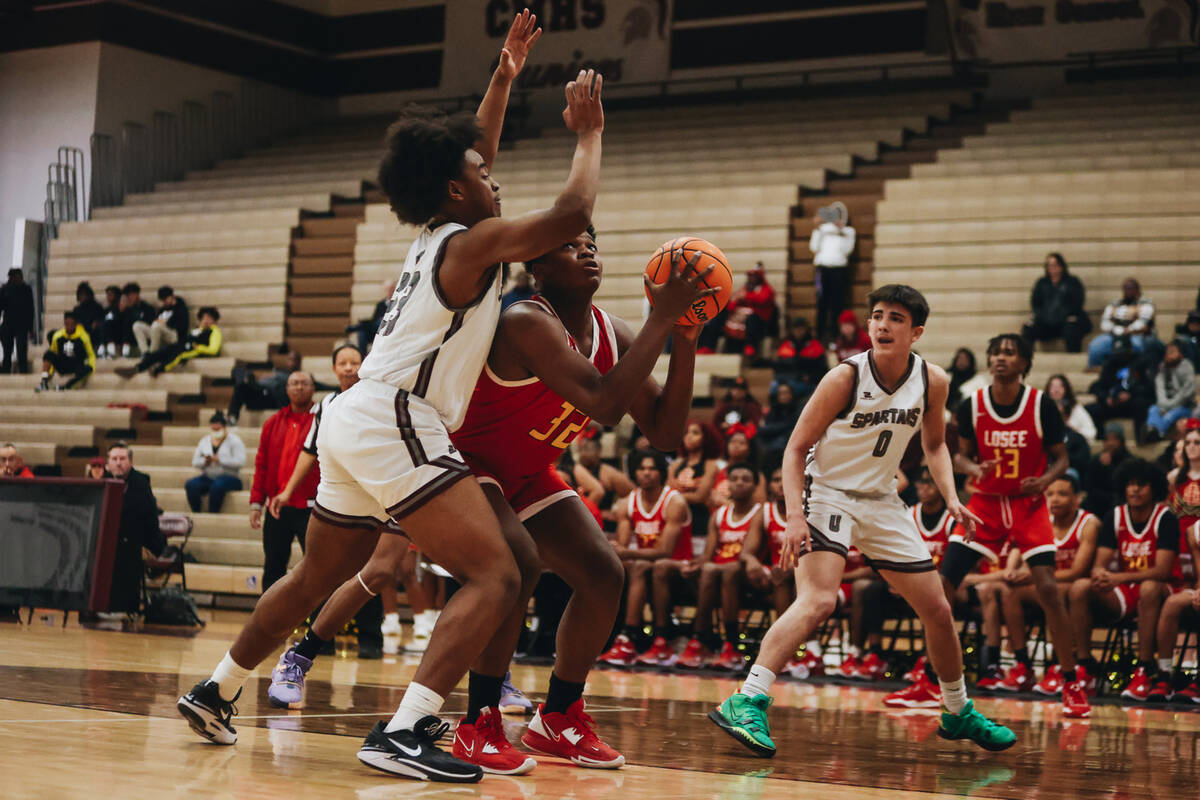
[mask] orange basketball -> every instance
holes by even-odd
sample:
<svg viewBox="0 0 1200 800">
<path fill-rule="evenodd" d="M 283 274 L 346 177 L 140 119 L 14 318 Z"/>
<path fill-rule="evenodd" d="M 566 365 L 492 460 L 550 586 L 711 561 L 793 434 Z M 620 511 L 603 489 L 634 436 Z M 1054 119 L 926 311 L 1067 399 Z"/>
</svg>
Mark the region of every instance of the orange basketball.
<svg viewBox="0 0 1200 800">
<path fill-rule="evenodd" d="M 693 303 L 692 308 L 677 321 L 678 325 L 702 325 L 712 320 L 725 307 L 732 294 L 732 275 L 727 259 L 720 249 L 703 239 L 685 236 L 674 239 L 661 245 L 650 258 L 645 273 L 655 285 L 664 284 L 670 274 L 673 252 L 681 251 L 684 264 L 698 252 L 701 254 L 695 269 L 702 274 L 712 264 L 716 268 L 699 282 L 705 288 L 718 288 L 716 295 L 702 298 Z M 647 290 L 647 296 L 652 304 L 653 299 Z"/>
</svg>

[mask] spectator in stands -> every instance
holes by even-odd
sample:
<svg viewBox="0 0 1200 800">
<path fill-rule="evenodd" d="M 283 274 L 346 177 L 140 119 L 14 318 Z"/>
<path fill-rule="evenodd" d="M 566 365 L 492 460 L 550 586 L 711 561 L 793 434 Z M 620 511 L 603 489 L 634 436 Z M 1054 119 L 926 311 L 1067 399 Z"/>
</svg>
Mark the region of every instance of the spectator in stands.
<svg viewBox="0 0 1200 800">
<path fill-rule="evenodd" d="M 283 356 L 284 363 L 282 367 L 277 366 L 269 376 L 259 379 L 248 367 L 234 366 L 231 375 L 234 383 L 232 396 L 226 416 L 229 426 L 236 426 L 242 409 L 258 410 L 277 409 L 288 402 L 286 387 L 289 376 L 301 369 L 302 359 L 300 354 L 294 351 L 289 351 Z"/>
<path fill-rule="evenodd" d="M 152 490 L 149 476 L 133 468 L 133 450 L 121 441 L 108 449 L 107 476 L 124 481 L 124 500 L 122 506 L 110 598 L 109 611 L 138 612 L 143 562 L 143 548 L 156 556 L 161 555 L 167 543 L 159 527 L 159 512 L 157 502 Z"/>
<path fill-rule="evenodd" d="M 782 339 L 777 349 L 774 364 L 774 382 L 776 386 L 781 382 L 790 383 L 797 396 L 805 397 L 809 396 L 829 368 L 824 346 L 813 335 L 807 319 L 801 315 L 792 320 L 787 336 Z"/>
<path fill-rule="evenodd" d="M 947 408 L 956 408 L 970 393 L 964 390 L 965 384 L 977 375 L 976 357 L 970 349 L 962 347 L 957 350 L 951 363 L 946 369 L 947 374 L 950 379 L 947 403 Z"/>
<path fill-rule="evenodd" d="M 131 357 L 132 348 L 138 343 L 132 327 L 137 322 L 150 323 L 156 318 L 157 314 L 151 305 L 140 298 L 140 285 L 135 282 L 129 282 L 122 288 L 122 326 L 121 330 L 122 350 L 122 357 Z M 143 351 L 140 355 L 146 355 Z"/>
<path fill-rule="evenodd" d="M 263 516 L 263 505 L 284 488 L 292 474 L 313 421 L 313 379 L 307 372 L 297 371 L 289 376 L 286 387 L 289 404 L 278 411 L 264 423 L 260 437 L 250 498 L 250 526 L 263 531 L 264 563 L 262 586 L 264 592 L 286 573 L 293 539 L 299 540 L 302 550 L 305 544 L 305 534 L 320 474 L 315 468 L 294 492 L 286 505 L 280 509 L 279 517 Z"/>
<path fill-rule="evenodd" d="M 769 407 L 757 436 L 765 455 L 782 453 L 796 425 L 803 406 L 790 383 L 780 382 L 769 399 Z"/>
<path fill-rule="evenodd" d="M 1191 362 L 1185 358 L 1180 343 L 1172 341 L 1166 345 L 1163 361 L 1160 365 L 1154 381 L 1157 402 L 1149 408 L 1146 421 L 1145 438 L 1146 443 L 1154 443 L 1162 440 L 1175 423 L 1190 416 L 1195 405 L 1196 391 L 1196 374 Z"/>
<path fill-rule="evenodd" d="M 98 357 L 109 359 L 117 357 L 117 347 L 121 340 L 122 314 L 122 296 L 121 287 L 116 285 L 108 285 L 105 290 L 106 299 L 98 333 L 98 338 L 94 339 Z"/>
<path fill-rule="evenodd" d="M 34 322 L 34 306 L 32 288 L 25 283 L 23 272 L 20 268 L 13 268 L 8 271 L 8 280 L 0 289 L 0 346 L 3 350 L 3 361 L 0 365 L 0 374 L 9 374 L 12 370 L 14 353 L 17 361 L 17 373 L 28 374 L 30 370 L 28 360 L 27 349 Z"/>
<path fill-rule="evenodd" d="M 179 342 L 186 338 L 189 329 L 190 317 L 186 303 L 176 295 L 171 286 L 161 286 L 157 293 L 160 304 L 157 317 L 149 323 L 138 320 L 133 322 L 132 331 L 139 349 L 143 356 Z"/>
<path fill-rule="evenodd" d="M 211 432 L 200 440 L 193 455 L 192 466 L 200 470 L 200 474 L 188 480 L 184 485 L 190 509 L 196 513 L 200 513 L 203 494 L 209 494 L 209 513 L 220 513 L 227 492 L 240 490 L 244 487 L 238 473 L 246 461 L 246 452 L 244 444 L 238 435 L 227 430 L 225 416 L 218 410 L 209 420 Z"/>
<path fill-rule="evenodd" d="M 1132 456 L 1127 448 L 1124 430 L 1120 423 L 1114 422 L 1107 425 L 1104 430 L 1103 446 L 1100 452 L 1093 456 L 1086 473 L 1083 485 L 1086 495 L 1083 507 L 1088 511 L 1099 516 L 1106 514 L 1116 502 L 1113 478 L 1118 468 Z"/>
<path fill-rule="evenodd" d="M 76 294 L 76 304 L 73 310 L 77 321 L 84 329 L 92 340 L 95 347 L 99 353 L 99 340 L 104 310 L 96 300 L 94 291 L 87 281 L 82 281 L 77 285 Z"/>
<path fill-rule="evenodd" d="M 1097 430 L 1094 421 L 1082 406 L 1077 402 L 1072 385 L 1066 375 L 1059 373 L 1053 375 L 1049 378 L 1045 387 L 1045 392 L 1055 403 L 1067 427 L 1077 432 L 1089 442 L 1097 438 Z"/>
<path fill-rule="evenodd" d="M 197 357 L 216 357 L 220 352 L 223 342 L 223 336 L 217 323 L 221 315 L 216 307 L 206 306 L 198 309 L 199 327 L 188 332 L 184 339 L 144 355 L 135 367 L 116 368 L 115 372 L 125 378 L 129 378 L 134 374 L 150 370 L 152 376 L 156 377 L 166 371 L 171 371 L 184 362 Z"/>
<path fill-rule="evenodd" d="M 102 480 L 105 476 L 105 459 L 97 456 L 90 459 L 85 470 L 85 478 L 96 480 Z"/>
<path fill-rule="evenodd" d="M 855 314 L 852 310 L 846 309 L 838 316 L 838 335 L 832 346 L 836 357 L 839 362 L 870 349 L 871 343 L 867 331 L 861 327 Z"/>
<path fill-rule="evenodd" d="M 20 453 L 15 444 L 11 443 L 0 444 L 0 477 L 34 478 L 33 472 L 26 466 Z"/>
<path fill-rule="evenodd" d="M 49 347 L 43 354 L 43 365 L 41 381 L 36 391 L 51 390 L 51 374 L 68 375 L 72 378 L 63 386 L 55 388 L 71 389 L 78 387 L 95 369 L 95 356 L 90 339 L 83 327 L 78 324 L 72 311 L 64 313 L 64 327 L 52 333 Z"/>
<path fill-rule="evenodd" d="M 763 417 L 763 411 L 760 403 L 750 394 L 745 378 L 740 375 L 727 383 L 726 392 L 714 409 L 712 421 L 723 434 L 732 426 L 736 424 L 742 425 L 749 438 L 753 438 L 756 434 Z"/>
<path fill-rule="evenodd" d="M 729 502 L 730 498 L 728 483 L 728 470 L 731 465 L 743 463 L 757 467 L 760 462 L 758 440 L 749 436 L 745 427 L 739 424 L 732 425 L 726 434 L 723 458 L 718 461 L 719 468 L 714 478 L 713 488 L 709 500 L 709 508 L 714 511 Z M 753 499 L 757 502 L 765 502 L 767 496 L 766 477 L 759 473 Z"/>
<path fill-rule="evenodd" d="M 745 284 L 733 294 L 727 306 L 701 334 L 703 338 L 707 333 L 712 338 L 723 333 L 725 340 L 725 352 L 739 352 L 748 357 L 754 358 L 761 348 L 762 342 L 767 336 L 778 336 L 779 312 L 775 300 L 775 292 L 766 279 L 764 266 L 760 260 L 748 273 Z M 715 348 L 715 340 L 710 345 Z"/>
<path fill-rule="evenodd" d="M 1099 430 L 1111 419 L 1128 418 L 1134 420 L 1137 437 L 1140 442 L 1148 410 L 1155 399 L 1154 383 L 1145 359 L 1133 353 L 1129 340 L 1122 340 L 1117 343 L 1117 348 L 1105 362 L 1099 378 L 1089 388 L 1097 400 L 1085 407 Z"/>
<path fill-rule="evenodd" d="M 1022 336 L 1030 342 L 1063 339 L 1068 352 L 1075 353 L 1081 352 L 1083 338 L 1091 329 L 1091 321 L 1084 310 L 1085 290 L 1081 281 L 1069 273 L 1067 263 L 1060 253 L 1049 253 L 1044 260 L 1044 274 L 1035 283 L 1031 293 L 1032 319 L 1023 327 Z"/>
<path fill-rule="evenodd" d="M 711 423 L 692 420 L 687 424 L 676 458 L 670 465 L 667 484 L 682 494 L 690 509 L 692 521 L 691 530 L 698 532 L 707 531 L 708 515 L 708 505 L 716 474 L 719 469 L 718 460 L 722 450 L 722 437 Z"/>
<path fill-rule="evenodd" d="M 836 336 L 835 319 L 840 321 L 853 276 L 852 269 L 848 266 L 849 258 L 855 247 L 856 233 L 854 228 L 841 219 L 826 222 L 818 215 L 814 221 L 814 229 L 810 239 L 809 247 L 814 256 L 816 294 L 817 298 L 817 337 L 823 341 L 829 341 Z"/>
<path fill-rule="evenodd" d="M 502 310 L 514 303 L 532 298 L 535 293 L 532 274 L 526 270 L 521 270 L 514 275 L 512 288 L 503 294 L 501 301 Z"/>
<path fill-rule="evenodd" d="M 614 504 L 617 499 L 627 496 L 633 489 L 634 485 L 627 475 L 601 460 L 601 444 L 598 436 L 588 437 L 579 437 L 575 443 L 575 463 L 572 473 L 577 483 L 583 487 L 588 476 L 595 478 L 595 483 L 586 483 L 593 490 L 587 496 L 599 507 L 605 520 L 611 520 L 615 523 Z M 600 489 L 599 497 L 596 493 L 596 487 Z"/>
<path fill-rule="evenodd" d="M 1118 342 L 1125 341 L 1131 345 L 1134 352 L 1141 353 L 1149 347 L 1153 350 L 1155 317 L 1155 307 L 1152 301 L 1142 296 L 1138 281 L 1130 276 L 1122 283 L 1122 297 L 1108 305 L 1103 313 L 1101 324 L 1102 333 L 1093 338 L 1088 349 L 1088 367 L 1100 368 L 1116 349 Z"/>
<path fill-rule="evenodd" d="M 1176 326 L 1176 340 L 1184 350 L 1184 354 L 1192 363 L 1195 370 L 1200 372 L 1200 309 L 1192 309 L 1188 313 L 1185 321 Z"/>
<path fill-rule="evenodd" d="M 370 320 L 365 319 L 345 328 L 346 334 L 355 334 L 357 338 L 358 348 L 361 353 L 366 353 L 380 325 L 396 286 L 395 280 L 390 280 L 384 283 L 383 292 L 383 298 L 377 302 Z M 283 380 L 286 381 L 286 374 Z M 296 369 L 300 368 L 297 364 Z"/>
</svg>

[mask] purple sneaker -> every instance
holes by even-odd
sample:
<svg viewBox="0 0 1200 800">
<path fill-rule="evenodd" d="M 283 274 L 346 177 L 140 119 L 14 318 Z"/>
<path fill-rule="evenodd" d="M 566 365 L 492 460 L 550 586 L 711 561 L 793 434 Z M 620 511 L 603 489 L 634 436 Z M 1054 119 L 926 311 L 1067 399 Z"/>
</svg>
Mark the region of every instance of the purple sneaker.
<svg viewBox="0 0 1200 800">
<path fill-rule="evenodd" d="M 501 688 L 501 696 L 498 706 L 501 713 L 528 716 L 533 713 L 533 703 L 524 695 L 522 691 L 514 686 L 511 681 L 511 670 L 505 676 Z"/>
<path fill-rule="evenodd" d="M 268 690 L 268 701 L 271 706 L 292 709 L 303 708 L 303 689 L 305 677 L 313 662 L 309 659 L 299 655 L 292 650 L 288 650 L 281 657 L 272 673 L 271 685 Z"/>
</svg>

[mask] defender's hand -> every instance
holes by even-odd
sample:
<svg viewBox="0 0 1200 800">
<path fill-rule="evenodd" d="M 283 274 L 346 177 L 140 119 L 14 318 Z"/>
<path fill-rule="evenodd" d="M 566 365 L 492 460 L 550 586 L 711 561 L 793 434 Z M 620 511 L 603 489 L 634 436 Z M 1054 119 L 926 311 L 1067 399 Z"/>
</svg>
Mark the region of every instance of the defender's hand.
<svg viewBox="0 0 1200 800">
<path fill-rule="evenodd" d="M 536 25 L 537 17 L 526 8 L 522 13 L 516 15 L 507 35 L 505 43 L 502 49 L 497 70 L 501 77 L 511 81 L 517 76 L 524 67 L 528 54 L 542 33 L 542 29 Z"/>
<path fill-rule="evenodd" d="M 975 535 L 977 525 L 982 525 L 982 520 L 963 506 L 956 498 L 947 503 L 947 509 L 951 515 L 962 529 L 964 541 L 968 542 L 972 541 Z"/>
<path fill-rule="evenodd" d="M 604 126 L 604 115 L 601 100 L 602 76 L 594 70 L 581 70 L 577 78 L 566 85 L 565 91 L 567 107 L 563 112 L 563 118 L 567 128 L 580 136 L 590 133 L 600 133 Z"/>
</svg>

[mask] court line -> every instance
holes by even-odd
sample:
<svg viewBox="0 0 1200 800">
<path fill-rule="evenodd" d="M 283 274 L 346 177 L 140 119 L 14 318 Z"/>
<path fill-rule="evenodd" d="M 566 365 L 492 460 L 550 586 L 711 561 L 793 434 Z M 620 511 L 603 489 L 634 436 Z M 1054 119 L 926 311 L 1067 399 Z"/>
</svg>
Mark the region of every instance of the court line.
<svg viewBox="0 0 1200 800">
<path fill-rule="evenodd" d="M 106 714 L 118 714 L 122 716 L 99 719 L 0 719 L 0 725 L 11 724 L 93 723 L 162 720 L 171 720 L 175 717 L 96 709 L 92 709 L 97 713 Z M 367 712 L 318 713 L 291 715 L 280 714 L 258 715 L 238 715 L 237 720 L 297 720 L 323 718 L 339 718 L 376 717 L 383 716 L 386 712 L 373 711 Z M 641 707 L 588 708 L 589 713 L 609 713 L 642 711 Z M 57 708 L 80 708 L 77 706 L 71 706 L 47 704 Z M 16 700 L 12 702 L 37 702 L 31 701 Z"/>
</svg>

